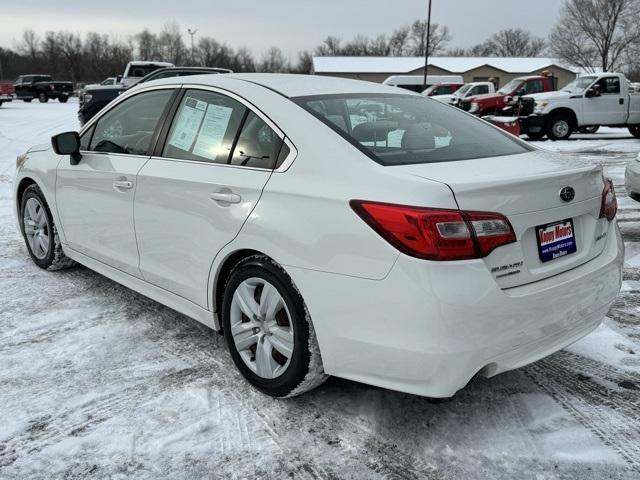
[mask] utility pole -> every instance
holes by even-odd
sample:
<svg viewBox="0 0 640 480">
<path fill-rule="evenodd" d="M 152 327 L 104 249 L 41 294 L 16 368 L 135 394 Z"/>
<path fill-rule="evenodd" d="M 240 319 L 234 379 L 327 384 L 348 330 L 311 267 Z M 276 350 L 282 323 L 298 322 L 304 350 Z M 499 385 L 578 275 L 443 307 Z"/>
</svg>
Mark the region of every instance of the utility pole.
<svg viewBox="0 0 640 480">
<path fill-rule="evenodd" d="M 430 38 L 431 24 L 432 0 L 428 0 L 428 7 L 427 30 L 426 42 L 425 55 L 425 60 L 424 73 L 423 86 L 425 90 L 427 86 L 428 64 L 429 60 Z"/>
<path fill-rule="evenodd" d="M 190 35 L 191 39 L 191 65 L 194 66 L 194 37 L 198 30 L 196 29 L 188 29 L 188 34 Z"/>
</svg>

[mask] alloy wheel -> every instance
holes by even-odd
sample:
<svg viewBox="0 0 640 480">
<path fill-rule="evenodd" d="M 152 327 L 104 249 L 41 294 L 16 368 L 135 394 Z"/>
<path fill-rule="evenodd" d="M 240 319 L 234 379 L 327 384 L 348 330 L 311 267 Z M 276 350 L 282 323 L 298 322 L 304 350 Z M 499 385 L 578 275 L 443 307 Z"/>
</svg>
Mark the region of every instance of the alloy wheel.
<svg viewBox="0 0 640 480">
<path fill-rule="evenodd" d="M 233 295 L 230 312 L 231 335 L 236 349 L 246 366 L 255 374 L 264 379 L 273 379 L 278 377 L 286 371 L 293 355 L 294 345 L 294 332 L 290 313 L 285 301 L 275 286 L 263 279 L 254 277 L 245 280 L 239 284 Z"/>
<path fill-rule="evenodd" d="M 24 230 L 27 241 L 33 255 L 40 260 L 45 259 L 49 251 L 50 239 L 50 233 L 45 210 L 43 206 L 37 199 L 32 197 L 27 200 L 23 214 L 23 218 Z"/>
</svg>

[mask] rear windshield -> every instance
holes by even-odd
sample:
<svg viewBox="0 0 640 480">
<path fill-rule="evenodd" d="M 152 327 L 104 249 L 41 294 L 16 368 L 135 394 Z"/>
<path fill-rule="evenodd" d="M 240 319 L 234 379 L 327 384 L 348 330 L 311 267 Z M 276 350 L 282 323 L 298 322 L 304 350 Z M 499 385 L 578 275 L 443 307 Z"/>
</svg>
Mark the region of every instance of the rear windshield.
<svg viewBox="0 0 640 480">
<path fill-rule="evenodd" d="M 386 166 L 467 160 L 524 153 L 533 150 L 501 131 L 455 108 L 421 96 L 376 94 L 349 94 L 299 97 L 293 100 L 333 129 L 374 160 Z"/>
</svg>

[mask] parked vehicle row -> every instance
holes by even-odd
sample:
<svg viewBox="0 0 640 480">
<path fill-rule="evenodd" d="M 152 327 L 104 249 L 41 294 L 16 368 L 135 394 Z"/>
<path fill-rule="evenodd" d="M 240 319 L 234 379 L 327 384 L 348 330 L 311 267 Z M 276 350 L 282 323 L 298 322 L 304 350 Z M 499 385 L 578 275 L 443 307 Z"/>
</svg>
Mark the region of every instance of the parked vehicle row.
<svg viewBox="0 0 640 480">
<path fill-rule="evenodd" d="M 145 62 L 137 61 L 128 63 L 120 84 L 113 86 L 88 86 L 79 94 L 79 103 L 78 118 L 82 126 L 101 110 L 110 102 L 129 88 L 146 82 L 163 78 L 186 76 L 204 74 L 231 73 L 228 69 L 209 67 L 175 67 L 171 64 L 160 62 Z M 144 76 L 140 77 L 144 72 Z"/>
<path fill-rule="evenodd" d="M 222 332 L 237 369 L 257 389 L 275 397 L 295 396 L 321 384 L 327 374 L 430 397 L 450 397 L 477 375 L 490 376 L 531 363 L 578 340 L 598 327 L 620 289 L 624 247 L 616 221 L 617 202 L 612 182 L 603 177 L 602 167 L 543 152 L 454 108 L 410 92 L 368 82 L 298 75 L 231 74 L 159 79 L 126 91 L 77 132 L 62 133 L 18 158 L 14 194 L 18 222 L 32 260 L 41 268 L 56 270 L 78 262 Z"/>
<path fill-rule="evenodd" d="M 441 94 L 433 95 L 432 98 L 441 102 L 456 106 L 458 106 L 462 100 L 480 95 L 491 94 L 495 92 L 495 87 L 493 82 L 472 82 L 464 85 L 451 94 Z"/>
</svg>

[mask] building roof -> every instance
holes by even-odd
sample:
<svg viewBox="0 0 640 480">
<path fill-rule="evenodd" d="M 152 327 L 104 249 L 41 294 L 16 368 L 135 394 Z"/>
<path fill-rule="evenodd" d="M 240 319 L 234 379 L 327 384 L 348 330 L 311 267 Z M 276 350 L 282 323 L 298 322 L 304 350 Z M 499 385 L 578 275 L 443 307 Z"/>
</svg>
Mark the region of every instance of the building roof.
<svg viewBox="0 0 640 480">
<path fill-rule="evenodd" d="M 408 73 L 424 67 L 424 57 L 380 57 L 358 56 L 315 56 L 313 60 L 314 73 Z M 537 71 L 553 65 L 573 71 L 573 68 L 564 66 L 562 62 L 554 58 L 542 57 L 446 57 L 430 57 L 429 65 L 454 73 L 463 73 L 487 65 L 508 73 L 527 73 Z"/>
</svg>

